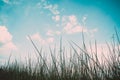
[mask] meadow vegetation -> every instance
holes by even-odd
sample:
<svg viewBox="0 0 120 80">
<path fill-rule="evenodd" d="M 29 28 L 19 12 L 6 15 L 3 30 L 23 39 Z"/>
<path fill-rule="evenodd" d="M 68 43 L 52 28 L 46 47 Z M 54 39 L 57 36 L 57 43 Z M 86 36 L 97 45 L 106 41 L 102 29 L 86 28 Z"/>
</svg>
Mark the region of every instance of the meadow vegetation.
<svg viewBox="0 0 120 80">
<path fill-rule="evenodd" d="M 66 58 L 64 54 L 67 53 L 67 52 L 63 46 L 62 45 L 62 40 L 60 40 L 60 44 L 59 51 L 56 52 L 59 52 L 59 59 L 61 60 L 57 60 L 57 57 L 53 55 L 55 54 L 57 49 L 55 48 L 49 48 L 50 53 L 51 57 L 51 63 L 48 64 L 48 63 L 44 57 L 42 55 L 42 48 L 39 50 L 36 46 L 33 41 L 29 36 L 29 40 L 30 39 L 32 44 L 37 52 L 37 53 L 39 56 L 37 58 L 37 64 L 35 64 L 33 68 L 32 64 L 34 64 L 30 58 L 27 62 L 28 63 L 27 65 L 19 63 L 18 63 L 16 59 L 13 63 L 8 62 L 10 61 L 10 57 L 7 63 L 3 66 L 0 66 L 0 80 L 120 80 L 120 57 L 119 59 L 120 53 L 120 40 L 118 34 L 116 30 L 116 37 L 111 44 L 106 43 L 107 46 L 109 50 L 109 54 L 108 58 L 103 55 L 104 60 L 99 62 L 97 48 L 97 43 L 95 42 L 96 49 L 94 50 L 97 52 L 92 53 L 92 56 L 90 53 L 87 49 L 87 47 L 84 41 L 84 36 L 83 39 L 83 43 L 80 45 L 84 46 L 81 48 L 79 45 L 72 41 L 69 42 L 71 49 L 68 53 L 73 54 L 70 58 L 66 60 Z M 92 52 L 92 49 L 91 50 Z M 103 52 L 104 54 L 104 51 Z"/>
</svg>

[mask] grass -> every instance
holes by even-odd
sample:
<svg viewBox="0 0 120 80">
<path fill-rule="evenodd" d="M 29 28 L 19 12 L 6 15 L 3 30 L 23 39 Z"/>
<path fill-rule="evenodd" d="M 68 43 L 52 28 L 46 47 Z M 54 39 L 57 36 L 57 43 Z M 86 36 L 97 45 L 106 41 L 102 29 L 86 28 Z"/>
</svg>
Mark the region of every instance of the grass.
<svg viewBox="0 0 120 80">
<path fill-rule="evenodd" d="M 97 48 L 97 44 L 95 41 L 95 52 L 92 52 L 91 43 L 90 46 L 91 51 L 90 53 L 87 49 L 88 46 L 86 46 L 85 41 L 83 36 L 83 44 L 82 42 L 83 48 L 82 48 L 77 44 L 71 41 L 69 42 L 70 46 L 69 54 L 71 54 L 70 58 L 68 59 L 67 60 L 65 54 L 67 54 L 67 52 L 66 48 L 62 46 L 62 38 L 60 41 L 60 47 L 58 52 L 56 48 L 56 47 L 53 49 L 49 48 L 50 53 L 51 57 L 51 63 L 48 64 L 48 63 L 44 57 L 42 56 L 43 50 L 42 52 L 42 47 L 39 51 L 38 49 L 30 37 L 29 38 L 34 47 L 38 54 L 37 62 L 34 66 L 34 67 L 32 66 L 33 64 L 32 60 L 29 58 L 29 60 L 25 63 L 29 63 L 27 64 L 21 64 L 16 61 L 16 60 L 12 63 L 8 62 L 10 61 L 10 57 L 7 64 L 8 65 L 0 66 L 0 80 L 120 80 L 120 61 L 119 57 L 120 53 L 120 47 L 119 49 L 120 41 L 119 36 L 117 32 L 116 30 L 116 34 L 117 42 L 113 40 L 112 44 L 111 45 L 107 43 L 106 44 L 109 50 L 109 56 L 105 57 L 103 54 L 104 59 L 105 60 L 101 61 L 97 58 L 100 57 L 96 55 L 98 55 Z M 54 55 L 56 52 L 59 53 L 59 58 Z M 108 57 L 110 58 L 107 58 Z"/>
</svg>

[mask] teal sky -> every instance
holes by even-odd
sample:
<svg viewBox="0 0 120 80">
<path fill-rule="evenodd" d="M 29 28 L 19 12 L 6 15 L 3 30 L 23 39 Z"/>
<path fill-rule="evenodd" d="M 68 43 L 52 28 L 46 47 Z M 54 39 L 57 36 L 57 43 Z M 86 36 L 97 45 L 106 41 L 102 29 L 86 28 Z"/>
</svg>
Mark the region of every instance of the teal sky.
<svg viewBox="0 0 120 80">
<path fill-rule="evenodd" d="M 29 40 L 27 39 L 27 35 L 30 35 L 33 40 L 38 43 L 40 43 L 37 45 L 53 45 L 54 43 L 58 44 L 59 42 L 60 36 L 62 36 L 64 40 L 72 40 L 78 43 L 81 42 L 81 36 L 82 30 L 85 35 L 87 41 L 96 39 L 100 44 L 104 44 L 105 41 L 109 41 L 114 33 L 114 27 L 116 27 L 119 31 L 120 29 L 120 0 L 0 0 L 0 36 L 2 35 L 2 37 L 0 37 L 0 51 L 1 51 L 0 56 L 0 60 L 1 60 L 7 55 L 12 51 L 17 51 L 18 53 L 31 52 L 29 51 L 28 51 L 31 45 Z M 8 30 L 3 30 L 6 29 Z"/>
</svg>

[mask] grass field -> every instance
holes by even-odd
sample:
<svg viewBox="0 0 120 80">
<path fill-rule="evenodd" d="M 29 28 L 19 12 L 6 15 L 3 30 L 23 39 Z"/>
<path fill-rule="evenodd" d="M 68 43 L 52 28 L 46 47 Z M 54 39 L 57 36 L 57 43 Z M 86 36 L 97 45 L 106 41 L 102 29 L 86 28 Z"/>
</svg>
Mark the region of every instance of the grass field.
<svg viewBox="0 0 120 80">
<path fill-rule="evenodd" d="M 120 58 L 119 60 L 120 48 L 119 49 L 120 42 L 119 37 L 116 31 L 116 37 L 117 41 L 113 41 L 113 43 L 111 44 L 105 44 L 107 45 L 109 50 L 109 54 L 108 58 L 103 55 L 104 60 L 102 61 L 99 60 L 97 54 L 97 44 L 95 43 L 96 48 L 96 52 L 91 54 L 90 56 L 90 52 L 87 49 L 87 47 L 83 39 L 83 43 L 80 45 L 83 45 L 82 49 L 80 46 L 73 42 L 69 42 L 71 49 L 72 50 L 68 52 L 72 54 L 75 56 L 70 56 L 69 60 L 66 60 L 66 58 L 64 54 L 67 53 L 62 46 L 62 41 L 60 41 L 60 48 L 59 46 L 60 51 L 57 51 L 60 54 L 59 57 L 60 60 L 57 60 L 57 57 L 54 56 L 56 49 L 57 48 L 52 49 L 50 48 L 51 59 L 51 63 L 48 64 L 48 63 L 45 58 L 41 55 L 43 51 L 42 50 L 41 48 L 40 52 L 38 49 L 30 37 L 29 37 L 35 49 L 39 55 L 38 59 L 37 60 L 37 64 L 34 65 L 34 68 L 32 65 L 33 63 L 30 58 L 26 63 L 29 63 L 25 65 L 26 64 L 18 63 L 16 60 L 12 63 L 8 62 L 10 61 L 10 58 L 8 61 L 5 65 L 0 67 L 0 80 L 120 80 Z M 79 52 L 78 50 L 79 48 Z M 113 47 L 110 47 L 111 46 Z"/>
</svg>

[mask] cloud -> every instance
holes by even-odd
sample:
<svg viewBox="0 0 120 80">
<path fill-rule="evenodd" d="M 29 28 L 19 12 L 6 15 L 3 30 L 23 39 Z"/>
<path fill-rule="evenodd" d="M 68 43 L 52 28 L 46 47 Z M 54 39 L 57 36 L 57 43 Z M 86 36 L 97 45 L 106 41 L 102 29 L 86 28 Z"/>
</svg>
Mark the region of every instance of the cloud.
<svg viewBox="0 0 120 80">
<path fill-rule="evenodd" d="M 11 2 L 8 0 L 3 0 L 4 3 L 9 4 Z"/>
<path fill-rule="evenodd" d="M 69 34 L 77 33 L 82 32 L 87 32 L 87 29 L 85 29 L 80 26 L 76 26 L 76 27 L 69 29 L 71 30 L 66 30 L 66 33 Z"/>
<path fill-rule="evenodd" d="M 46 35 L 50 36 L 54 36 L 54 34 L 52 30 L 48 30 L 46 34 Z"/>
<path fill-rule="evenodd" d="M 69 16 L 64 16 L 62 17 L 62 21 L 63 31 L 67 34 L 72 34 L 82 32 L 87 32 L 87 29 L 85 28 L 81 25 L 79 23 L 76 16 L 75 15 L 71 15 Z"/>
<path fill-rule="evenodd" d="M 62 33 L 59 31 L 48 30 L 46 34 L 48 36 L 60 35 Z"/>
<path fill-rule="evenodd" d="M 49 11 L 55 15 L 61 14 L 60 13 L 58 9 L 58 5 L 57 4 L 51 5 L 53 4 L 48 4 L 45 0 L 44 3 L 44 7 L 42 8 L 46 9 L 50 10 Z"/>
<path fill-rule="evenodd" d="M 51 4 L 47 1 L 45 0 L 41 0 L 41 2 L 40 2 L 36 5 L 40 8 L 42 8 L 48 10 L 53 14 L 56 15 L 60 14 L 60 11 L 58 9 L 58 5 L 56 4 Z"/>
<path fill-rule="evenodd" d="M 58 15 L 54 16 L 53 15 L 52 19 L 57 22 L 58 21 L 60 20 L 60 16 Z"/>
<path fill-rule="evenodd" d="M 13 42 L 9 42 L 5 44 L 0 48 L 0 52 L 2 49 L 2 51 L 7 50 L 17 50 L 17 48 Z"/>
<path fill-rule="evenodd" d="M 62 26 L 62 30 L 60 31 L 58 31 L 48 30 L 46 34 L 49 36 L 54 36 L 56 33 L 58 35 L 62 33 L 67 34 L 72 34 L 84 32 L 88 34 L 87 35 L 91 37 L 92 39 L 97 31 L 98 33 L 98 29 L 96 28 L 91 29 L 87 29 L 85 25 L 86 24 L 87 16 L 88 15 L 83 16 L 82 20 L 83 24 L 80 24 L 80 23 L 75 15 L 63 16 L 59 17 L 61 16 L 58 15 L 54 16 L 53 15 L 52 19 L 57 22 L 62 23 L 60 24 L 57 23 L 58 27 L 60 25 Z"/>
<path fill-rule="evenodd" d="M 75 15 L 72 15 L 70 16 L 69 17 L 70 24 L 71 23 L 74 25 L 78 24 L 77 23 L 77 19 Z"/>
<path fill-rule="evenodd" d="M 10 34 L 5 26 L 0 26 L 0 43 L 4 43 L 3 44 L 11 41 L 12 39 L 12 35 Z"/>
<path fill-rule="evenodd" d="M 31 35 L 31 38 L 35 40 L 41 40 L 41 35 L 40 37 L 39 33 L 34 33 L 36 34 Z"/>
<path fill-rule="evenodd" d="M 57 22 L 59 21 L 60 24 L 61 22 L 61 26 L 63 26 L 61 31 L 58 31 L 48 30 L 46 34 L 49 36 L 54 36 L 56 33 L 58 35 L 62 33 L 69 34 L 73 34 L 82 32 L 86 32 L 90 31 L 86 28 L 84 27 L 86 26 L 80 25 L 80 24 L 76 16 L 74 15 L 66 16 L 62 16 L 61 19 L 59 15 L 55 15 L 57 16 L 52 17 L 53 20 Z M 84 17 L 84 21 L 85 20 L 88 18 Z"/>
<path fill-rule="evenodd" d="M 34 40 L 36 40 L 40 42 L 41 44 L 45 44 L 45 40 L 43 39 L 39 33 L 34 33 L 36 34 L 31 35 L 31 38 Z"/>
<path fill-rule="evenodd" d="M 12 42 L 12 36 L 8 30 L 5 26 L 0 26 L 0 42 L 2 45 L 0 47 L 0 51 L 9 50 L 17 50 L 17 49 L 16 45 Z"/>
<path fill-rule="evenodd" d="M 54 42 L 54 38 L 52 37 L 44 38 L 38 33 L 34 33 L 36 34 L 31 35 L 32 40 L 34 40 L 40 42 L 40 44 L 44 45 L 48 44 L 47 45 Z"/>
<path fill-rule="evenodd" d="M 1 0 L 5 3 L 11 5 L 13 4 L 14 5 L 20 4 L 20 1 L 18 0 Z"/>
</svg>

